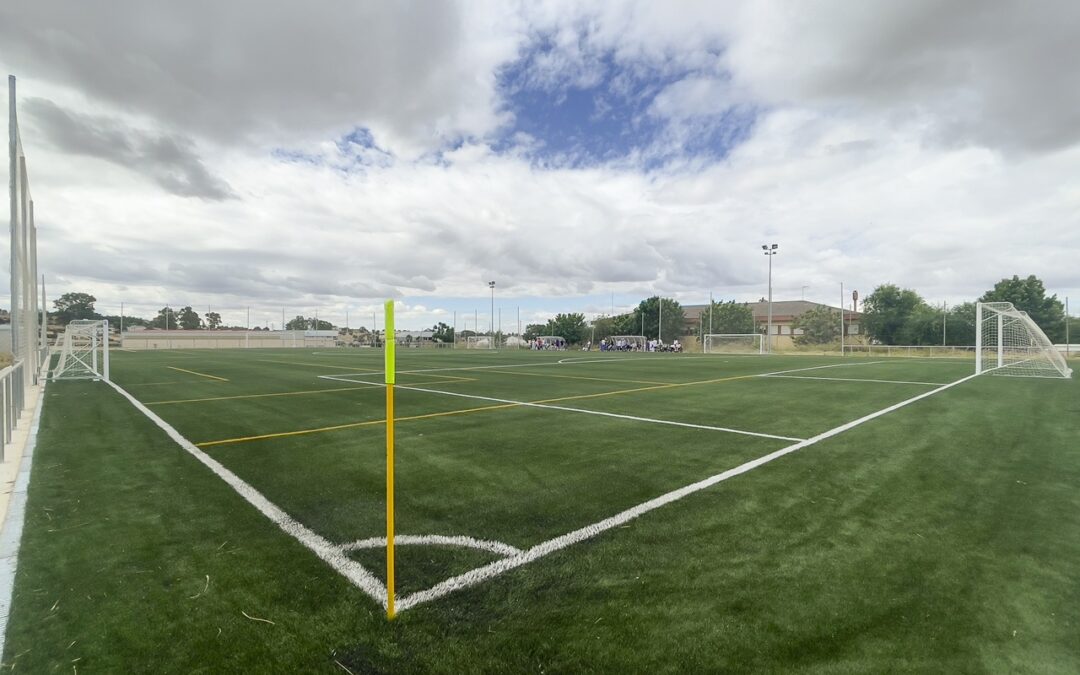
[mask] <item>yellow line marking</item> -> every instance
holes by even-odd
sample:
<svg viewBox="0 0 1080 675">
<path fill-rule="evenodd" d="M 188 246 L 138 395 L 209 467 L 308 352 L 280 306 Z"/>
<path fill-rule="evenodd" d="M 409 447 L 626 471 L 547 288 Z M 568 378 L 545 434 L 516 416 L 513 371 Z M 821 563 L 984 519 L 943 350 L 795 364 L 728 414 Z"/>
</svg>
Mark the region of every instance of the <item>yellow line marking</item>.
<svg viewBox="0 0 1080 675">
<path fill-rule="evenodd" d="M 163 405 L 208 402 L 243 399 L 308 395 L 326 393 L 362 390 L 385 386 L 381 383 L 357 383 L 365 386 L 349 387 L 343 387 L 313 390 L 306 390 L 286 392 L 240 395 L 222 396 L 191 399 L 158 401 L 145 403 L 144 405 Z M 456 380 L 462 380 L 473 381 L 466 378 L 454 378 L 454 382 L 440 379 L 428 382 L 414 383 L 418 385 L 444 384 L 455 383 Z"/>
<path fill-rule="evenodd" d="M 664 385 L 671 384 L 666 382 L 605 378 L 583 376 L 563 375 L 551 374 L 535 372 L 528 372 L 504 370 L 491 369 L 487 372 L 511 375 L 553 378 L 609 382 L 652 385 Z"/>
<path fill-rule="evenodd" d="M 369 426 L 382 425 L 386 423 L 386 419 L 380 419 L 318 428 L 227 439 L 197 443 L 197 447 L 205 447 L 268 439 L 295 436 Z M 501 408 L 520 407 L 518 403 L 487 406 L 404 417 L 396 417 L 395 422 L 415 420 L 463 414 Z"/>
<path fill-rule="evenodd" d="M 209 441 L 195 444 L 199 447 L 204 447 L 309 434 L 385 424 L 387 420 L 383 419 L 318 428 Z M 539 404 L 550 403 L 661 389 L 723 382 L 736 380 L 756 378 L 757 374 L 735 376 L 683 383 L 677 383 L 598 393 L 563 397 L 527 402 Z M 526 402 L 501 404 L 405 417 L 397 417 L 396 421 L 412 421 L 446 416 L 466 414 L 491 410 L 522 407 Z"/>
<path fill-rule="evenodd" d="M 127 384 L 126 387 L 147 386 L 152 386 L 169 385 L 180 384 L 182 381 L 164 381 L 160 382 L 140 383 Z"/>
<path fill-rule="evenodd" d="M 170 369 L 195 375 L 219 381 L 228 382 L 228 379 L 203 373 L 198 372 L 180 368 L 171 366 L 165 366 Z"/>
</svg>

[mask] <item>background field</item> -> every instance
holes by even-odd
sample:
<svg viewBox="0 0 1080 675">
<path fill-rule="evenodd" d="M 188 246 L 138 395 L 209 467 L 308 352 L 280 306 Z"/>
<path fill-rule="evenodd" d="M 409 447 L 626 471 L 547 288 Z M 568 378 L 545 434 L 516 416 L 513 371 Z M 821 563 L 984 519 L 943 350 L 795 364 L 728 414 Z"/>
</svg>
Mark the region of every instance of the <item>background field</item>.
<svg viewBox="0 0 1080 675">
<path fill-rule="evenodd" d="M 1075 381 L 983 377 L 958 385 L 475 586 L 414 607 L 388 625 L 381 606 L 272 524 L 119 395 L 98 382 L 50 383 L 31 485 L 27 525 L 4 663 L 22 670 L 225 670 L 421 671 L 752 670 L 776 668 L 830 671 L 908 669 L 1064 672 L 1078 671 L 1080 480 L 1080 392 Z M 399 534 L 465 535 L 525 549 L 960 378 L 973 369 L 967 361 L 765 357 L 404 350 L 399 359 L 397 474 Z M 243 350 L 114 353 L 113 379 L 189 439 L 305 526 L 336 544 L 384 534 L 384 396 L 381 354 L 373 351 Z M 488 551 L 442 546 L 400 546 L 398 570 L 399 597 L 500 558 Z M 382 549 L 349 554 L 382 580 Z M 527 401 L 571 410 L 514 405 Z"/>
</svg>

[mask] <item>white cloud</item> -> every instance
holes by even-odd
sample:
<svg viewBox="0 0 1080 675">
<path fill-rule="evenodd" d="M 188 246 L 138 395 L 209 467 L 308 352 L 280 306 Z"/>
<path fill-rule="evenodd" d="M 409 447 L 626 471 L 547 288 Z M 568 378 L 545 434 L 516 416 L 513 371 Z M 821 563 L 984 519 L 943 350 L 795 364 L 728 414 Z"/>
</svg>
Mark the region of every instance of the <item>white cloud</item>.
<svg viewBox="0 0 1080 675">
<path fill-rule="evenodd" d="M 1004 276 L 1038 274 L 1054 292 L 1080 297 L 1080 192 L 1070 179 L 1080 158 L 1080 88 L 1074 68 L 1078 47 L 1062 38 L 1078 27 L 1071 3 L 1029 12 L 1016 5 L 863 4 L 679 3 L 480 5 L 425 4 L 323 5 L 312 8 L 177 5 L 92 11 L 77 3 L 22 1 L 0 10 L 5 64 L 19 74 L 24 133 L 37 208 L 42 268 L 50 278 L 50 295 L 71 290 L 94 292 L 102 309 L 148 313 L 164 304 L 228 308 L 227 322 L 242 322 L 250 304 L 260 324 L 314 309 L 338 322 L 381 312 L 380 297 L 399 297 L 410 328 L 429 325 L 469 306 L 487 307 L 486 280 L 497 279 L 499 298 L 548 297 L 523 309 L 523 323 L 557 311 L 611 311 L 605 298 L 616 291 L 620 307 L 635 295 L 661 291 L 695 303 L 708 295 L 752 300 L 764 294 L 765 262 L 757 251 L 764 241 L 781 243 L 773 272 L 778 296 L 836 301 L 841 281 L 865 294 L 881 282 L 895 282 L 952 302 L 976 296 Z M 498 68 L 515 58 L 530 37 L 550 31 L 558 45 L 542 72 L 550 78 L 584 78 L 600 54 L 613 54 L 626 67 L 691 73 L 655 99 L 653 112 L 668 119 L 693 118 L 723 105 L 751 105 L 762 111 L 749 138 L 720 163 L 683 162 L 646 174 L 629 161 L 579 170 L 538 168 L 515 154 L 496 154 L 485 141 L 507 121 L 494 84 Z M 46 99 L 71 118 L 137 137 L 190 139 L 189 153 L 171 161 L 194 176 L 219 180 L 236 198 L 209 202 L 170 193 L 146 170 L 103 152 L 74 154 L 51 139 L 27 98 Z M 360 171 L 347 171 L 355 156 L 341 154 L 333 139 L 356 126 L 368 127 L 393 157 L 371 157 Z M 318 155 L 322 163 L 283 162 L 272 154 L 279 147 Z M 437 162 L 415 159 L 457 137 L 467 139 Z"/>
</svg>

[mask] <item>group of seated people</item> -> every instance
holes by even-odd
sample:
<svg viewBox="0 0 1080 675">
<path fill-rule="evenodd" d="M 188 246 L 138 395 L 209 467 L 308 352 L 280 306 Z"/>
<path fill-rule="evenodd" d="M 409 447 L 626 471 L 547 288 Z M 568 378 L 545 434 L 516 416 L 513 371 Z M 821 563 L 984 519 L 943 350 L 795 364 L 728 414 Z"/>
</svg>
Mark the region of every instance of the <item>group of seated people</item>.
<svg viewBox="0 0 1080 675">
<path fill-rule="evenodd" d="M 634 340 L 628 340 L 624 338 L 603 338 L 599 345 L 600 351 L 622 351 L 673 352 L 682 352 L 683 348 L 679 340 L 666 344 L 660 339 L 651 339 L 644 343 Z M 585 347 L 586 351 L 591 350 L 591 341 Z"/>
<path fill-rule="evenodd" d="M 561 351 L 566 350 L 566 342 L 561 338 L 538 338 L 529 341 L 529 349 L 534 350 L 548 350 Z"/>
</svg>

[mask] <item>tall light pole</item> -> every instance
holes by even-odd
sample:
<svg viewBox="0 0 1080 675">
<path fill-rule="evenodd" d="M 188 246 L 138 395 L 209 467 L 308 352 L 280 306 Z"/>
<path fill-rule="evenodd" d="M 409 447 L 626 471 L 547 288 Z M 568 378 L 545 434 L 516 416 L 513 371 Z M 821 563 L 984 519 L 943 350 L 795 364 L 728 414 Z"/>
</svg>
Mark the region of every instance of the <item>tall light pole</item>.
<svg viewBox="0 0 1080 675">
<path fill-rule="evenodd" d="M 494 309 L 494 297 L 495 281 L 491 281 L 487 282 L 491 291 L 491 305 L 490 326 L 489 330 L 491 335 L 491 343 L 490 341 L 491 348 L 494 348 L 494 342 L 495 338 L 494 327 L 495 314 Z"/>
<path fill-rule="evenodd" d="M 764 255 L 768 256 L 769 260 L 768 293 L 768 311 L 767 334 L 767 339 L 768 353 L 772 351 L 773 338 L 772 321 L 772 285 L 771 281 L 772 271 L 772 256 L 777 255 L 778 244 L 774 244 L 762 245 Z"/>
</svg>

